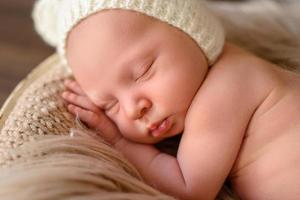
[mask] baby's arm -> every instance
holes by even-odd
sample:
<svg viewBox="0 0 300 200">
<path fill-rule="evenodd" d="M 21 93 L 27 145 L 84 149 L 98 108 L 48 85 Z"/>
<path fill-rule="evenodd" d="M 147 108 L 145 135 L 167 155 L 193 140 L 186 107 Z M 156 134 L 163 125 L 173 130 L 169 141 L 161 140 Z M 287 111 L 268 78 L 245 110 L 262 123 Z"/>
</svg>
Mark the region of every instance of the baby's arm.
<svg viewBox="0 0 300 200">
<path fill-rule="evenodd" d="M 139 144 L 127 142 L 117 144 L 117 146 L 135 166 L 142 166 L 140 171 L 144 178 L 162 191 L 180 198 L 181 199 L 214 199 L 221 188 L 232 167 L 237 156 L 248 124 L 257 105 L 257 98 L 255 94 L 255 89 L 247 78 L 236 71 L 217 69 L 213 71 L 220 70 L 220 72 L 210 72 L 213 74 L 223 74 L 220 76 L 208 75 L 207 79 L 194 98 L 187 115 L 185 123 L 185 128 L 178 151 L 177 158 L 153 150 L 148 157 L 148 162 L 143 164 L 145 153 L 139 150 Z"/>
<path fill-rule="evenodd" d="M 254 91 L 249 91 L 244 77 L 227 75 L 223 73 L 222 77 L 217 77 L 218 81 L 214 76 L 209 76 L 195 97 L 187 115 L 185 127 L 178 154 L 176 158 L 160 152 L 151 145 L 139 144 L 129 141 L 121 137 L 114 144 L 137 168 L 147 182 L 153 185 L 162 191 L 183 199 L 214 199 L 221 186 L 228 175 L 237 155 L 248 123 L 255 108 L 251 97 Z"/>
<path fill-rule="evenodd" d="M 72 114 L 76 115 L 91 128 L 98 131 L 99 134 L 108 142 L 115 146 L 119 150 L 131 161 L 141 174 L 146 181 L 162 191 L 178 197 L 181 199 L 185 199 L 186 195 L 182 193 L 185 187 L 183 178 L 175 157 L 162 153 L 152 145 L 143 144 L 132 142 L 122 137 L 115 125 L 111 122 L 97 106 L 93 104 L 85 94 L 76 81 L 66 80 L 65 85 L 67 89 L 62 96 L 66 100 L 68 109 Z M 167 182 L 161 181 L 163 177 L 166 177 Z M 164 190 L 164 185 L 168 186 Z"/>
<path fill-rule="evenodd" d="M 175 161 L 177 164 L 176 158 L 160 152 L 152 145 L 135 143 L 123 138 L 116 127 L 97 106 L 93 104 L 80 87 L 77 82 L 68 79 L 64 82 L 67 90 L 63 92 L 62 96 L 66 100 L 68 109 L 73 115 L 77 116 L 91 128 L 95 130 L 108 142 L 113 145 L 125 155 L 135 166 L 146 181 L 159 189 L 161 185 L 157 184 L 157 180 L 160 180 L 163 175 L 169 174 L 172 181 L 168 183 L 169 187 L 173 189 L 179 188 L 177 193 L 168 190 L 161 190 L 167 192 L 175 196 L 179 196 L 183 197 L 184 195 L 178 193 L 182 191 L 184 187 L 181 174 L 178 175 L 179 169 L 173 169 L 173 167 L 178 167 L 178 165 L 174 165 Z M 166 163 L 158 162 L 164 165 L 156 169 L 150 166 L 157 166 L 154 160 L 164 161 L 159 157 L 166 157 Z M 179 176 L 181 180 L 177 180 Z"/>
</svg>

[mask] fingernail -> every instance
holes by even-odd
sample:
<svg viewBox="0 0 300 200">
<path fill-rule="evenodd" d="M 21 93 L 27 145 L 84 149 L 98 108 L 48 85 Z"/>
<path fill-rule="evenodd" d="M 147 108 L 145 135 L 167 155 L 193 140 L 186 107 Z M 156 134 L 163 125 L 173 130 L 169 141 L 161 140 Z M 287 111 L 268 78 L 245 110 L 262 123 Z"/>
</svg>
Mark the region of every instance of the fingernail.
<svg viewBox="0 0 300 200">
<path fill-rule="evenodd" d="M 68 79 L 67 78 L 64 82 L 65 85 L 68 85 L 71 81 Z"/>
<path fill-rule="evenodd" d="M 67 98 L 68 94 L 68 92 L 63 92 L 62 95 L 63 98 Z"/>
<path fill-rule="evenodd" d="M 73 110 L 75 107 L 71 104 L 70 104 L 67 106 L 69 110 Z"/>
</svg>

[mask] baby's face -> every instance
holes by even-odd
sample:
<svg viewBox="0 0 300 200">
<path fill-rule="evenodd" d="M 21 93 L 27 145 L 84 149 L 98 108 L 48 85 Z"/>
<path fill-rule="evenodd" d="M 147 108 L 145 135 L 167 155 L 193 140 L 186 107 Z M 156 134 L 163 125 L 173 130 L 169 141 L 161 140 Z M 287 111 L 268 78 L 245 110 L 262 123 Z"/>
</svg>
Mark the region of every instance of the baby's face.
<svg viewBox="0 0 300 200">
<path fill-rule="evenodd" d="M 84 20 L 72 30 L 69 36 L 67 46 L 67 58 L 76 79 L 92 102 L 104 110 L 107 116 L 115 122 L 123 136 L 136 142 L 149 143 L 154 143 L 183 132 L 186 115 L 193 98 L 200 86 L 207 72 L 207 62 L 202 52 L 195 42 L 186 34 L 167 24 L 135 12 L 119 10 L 109 10 L 100 12 Z"/>
</svg>

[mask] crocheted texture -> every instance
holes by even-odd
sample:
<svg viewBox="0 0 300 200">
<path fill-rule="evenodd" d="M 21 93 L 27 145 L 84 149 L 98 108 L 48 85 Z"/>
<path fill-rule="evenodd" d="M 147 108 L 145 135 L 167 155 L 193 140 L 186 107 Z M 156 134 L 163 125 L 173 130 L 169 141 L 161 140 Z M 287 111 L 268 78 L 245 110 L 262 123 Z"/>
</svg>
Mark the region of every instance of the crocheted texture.
<svg viewBox="0 0 300 200">
<path fill-rule="evenodd" d="M 58 56 L 54 56 L 42 64 L 43 69 L 37 74 L 38 79 L 32 80 L 32 76 L 28 77 L 29 84 L 16 87 L 21 89 L 22 94 L 19 96 L 15 90 L 4 108 L 4 113 L 0 113 L 1 118 L 0 123 L 0 195 L 2 200 L 18 200 L 29 199 L 33 200 L 48 199 L 106 199 L 113 200 L 128 199 L 173 200 L 170 196 L 165 195 L 145 184 L 136 169 L 118 152 L 106 144 L 94 133 L 84 130 L 76 123 L 73 116 L 67 112 L 60 94 L 64 89 L 63 80 L 71 75 L 67 68 L 60 64 Z M 218 196 L 217 200 L 231 200 L 235 199 L 228 189 L 224 187 Z M 1 128 L 2 121 L 7 119 Z"/>
<path fill-rule="evenodd" d="M 121 9 L 135 11 L 153 17 L 169 24 L 181 30 L 190 36 L 199 46 L 207 57 L 209 64 L 213 64 L 222 51 L 224 44 L 225 33 L 222 26 L 214 15 L 211 14 L 202 0 L 171 0 L 173 1 L 165 0 L 91 0 L 38 0 L 33 11 L 33 17 L 37 31 L 48 44 L 56 46 L 61 57 L 65 64 L 67 64 L 65 48 L 69 32 L 81 21 L 87 17 L 97 12 L 108 9 Z"/>
<path fill-rule="evenodd" d="M 74 117 L 67 112 L 60 94 L 64 89 L 63 80 L 71 75 L 67 68 L 60 64 L 59 56 L 53 56 L 39 66 L 14 91 L 0 112 L 0 170 L 0 195 L 2 200 L 13 200 L 33 199 L 37 200 L 46 199 L 109 199 L 113 200 L 126 199 L 173 200 L 175 199 L 164 194 L 145 184 L 138 172 L 121 154 L 108 145 L 98 136 L 94 133 L 83 129 L 75 121 Z"/>
<path fill-rule="evenodd" d="M 66 68 L 59 64 L 51 66 L 47 73 L 38 78 L 34 83 L 30 85 L 18 99 L 17 103 L 9 115 L 0 133 L 0 166 L 6 165 L 14 158 L 7 154 L 7 150 L 18 147 L 26 142 L 31 141 L 40 136 L 49 134 L 56 135 L 63 135 L 68 134 L 71 127 L 76 127 L 73 116 L 69 114 L 63 104 L 63 99 L 59 96 L 64 88 L 63 79 L 71 75 Z M 57 56 L 53 61 L 57 61 Z"/>
</svg>

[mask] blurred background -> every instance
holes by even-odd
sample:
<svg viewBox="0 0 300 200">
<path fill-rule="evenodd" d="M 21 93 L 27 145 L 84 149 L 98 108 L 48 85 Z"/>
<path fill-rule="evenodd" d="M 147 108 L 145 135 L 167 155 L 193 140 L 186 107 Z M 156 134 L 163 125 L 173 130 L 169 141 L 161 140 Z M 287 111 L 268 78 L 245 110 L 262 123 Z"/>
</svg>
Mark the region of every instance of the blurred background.
<svg viewBox="0 0 300 200">
<path fill-rule="evenodd" d="M 37 65 L 47 57 L 53 53 L 54 53 L 54 49 L 46 45 L 34 31 L 31 15 L 31 11 L 35 0 L 1 0 L 0 3 L 0 75 L 0 107 L 2 106 L 5 100 L 17 84 Z"/>
</svg>

